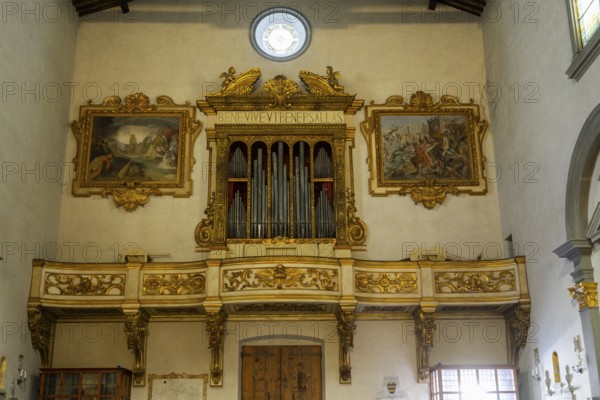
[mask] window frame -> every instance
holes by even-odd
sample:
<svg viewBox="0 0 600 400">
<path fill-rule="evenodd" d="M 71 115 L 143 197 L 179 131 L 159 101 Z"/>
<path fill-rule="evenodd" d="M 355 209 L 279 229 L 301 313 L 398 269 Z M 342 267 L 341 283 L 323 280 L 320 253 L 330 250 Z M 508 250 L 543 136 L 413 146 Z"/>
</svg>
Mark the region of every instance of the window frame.
<svg viewBox="0 0 600 400">
<path fill-rule="evenodd" d="M 579 24 L 576 0 L 566 0 L 568 13 L 573 54 L 573 58 L 569 67 L 566 72 L 569 78 L 578 81 L 592 64 L 600 54 L 600 28 L 594 33 L 588 42 L 584 46 L 581 36 L 581 32 Z"/>
</svg>

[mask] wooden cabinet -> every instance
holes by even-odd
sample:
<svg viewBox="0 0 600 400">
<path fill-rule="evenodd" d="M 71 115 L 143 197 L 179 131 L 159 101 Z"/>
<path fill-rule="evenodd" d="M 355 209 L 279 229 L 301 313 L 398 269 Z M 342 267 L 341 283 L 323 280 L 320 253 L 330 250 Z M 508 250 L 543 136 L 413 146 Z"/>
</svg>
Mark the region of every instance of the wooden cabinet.
<svg viewBox="0 0 600 400">
<path fill-rule="evenodd" d="M 131 371 L 121 368 L 85 368 L 81 369 L 69 368 L 43 368 L 41 371 L 39 393 L 39 400 L 57 400 L 61 399 L 78 400 L 130 400 L 131 386 Z"/>
</svg>

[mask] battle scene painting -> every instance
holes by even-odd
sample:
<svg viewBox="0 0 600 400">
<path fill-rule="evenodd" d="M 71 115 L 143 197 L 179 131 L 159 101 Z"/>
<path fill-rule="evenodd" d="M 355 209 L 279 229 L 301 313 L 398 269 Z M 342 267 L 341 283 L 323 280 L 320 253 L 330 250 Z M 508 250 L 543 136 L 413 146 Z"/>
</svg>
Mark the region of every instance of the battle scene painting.
<svg viewBox="0 0 600 400">
<path fill-rule="evenodd" d="M 414 115 L 385 113 L 379 115 L 379 132 L 378 141 L 380 174 L 382 183 L 396 181 L 419 181 L 424 180 L 447 181 L 468 181 L 473 179 L 472 162 L 472 155 L 470 150 L 469 131 L 466 114 L 425 114 L 421 113 Z"/>
<path fill-rule="evenodd" d="M 91 137 L 89 151 L 88 166 L 85 172 L 87 182 L 129 181 L 176 182 L 178 178 L 178 166 L 181 158 L 180 151 L 180 126 L 181 120 L 179 116 L 157 115 L 123 116 L 109 116 L 95 115 L 92 122 Z"/>
</svg>

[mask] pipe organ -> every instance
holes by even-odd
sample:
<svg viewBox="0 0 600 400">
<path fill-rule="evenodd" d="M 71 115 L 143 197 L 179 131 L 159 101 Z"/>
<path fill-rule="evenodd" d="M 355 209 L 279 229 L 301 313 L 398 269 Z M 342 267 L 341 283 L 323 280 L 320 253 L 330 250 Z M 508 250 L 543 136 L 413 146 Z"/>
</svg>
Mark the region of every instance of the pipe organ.
<svg viewBox="0 0 600 400">
<path fill-rule="evenodd" d="M 305 88 L 281 75 L 263 83 L 260 88 L 255 87 L 261 75 L 259 68 L 254 68 L 236 77 L 231 69 L 225 75 L 221 91 L 208 95 L 196 104 L 209 117 L 206 132 L 214 171 L 211 175 L 208 206 L 205 212 L 207 216 L 196 228 L 197 251 L 215 251 L 214 257 L 222 257 L 220 251 L 226 249 L 231 257 L 248 246 L 264 243 L 268 245 L 287 244 L 290 248 L 310 250 L 315 242 L 346 256 L 350 250 L 364 248 L 367 228 L 357 215 L 354 200 L 351 150 L 354 144 L 355 129 L 352 116 L 362 107 L 364 102 L 345 92 L 337 82 L 336 73 L 330 70 L 326 77 L 302 70 L 299 75 Z"/>
<path fill-rule="evenodd" d="M 333 156 L 330 144 L 323 141 L 317 142 L 312 145 L 304 141 L 299 141 L 289 144 L 283 141 L 277 141 L 268 145 L 260 140 L 251 144 L 237 141 L 229 147 L 229 174 L 227 216 L 227 237 L 234 239 L 258 239 L 282 237 L 306 239 L 315 238 L 336 238 L 333 198 L 334 194 Z"/>
</svg>

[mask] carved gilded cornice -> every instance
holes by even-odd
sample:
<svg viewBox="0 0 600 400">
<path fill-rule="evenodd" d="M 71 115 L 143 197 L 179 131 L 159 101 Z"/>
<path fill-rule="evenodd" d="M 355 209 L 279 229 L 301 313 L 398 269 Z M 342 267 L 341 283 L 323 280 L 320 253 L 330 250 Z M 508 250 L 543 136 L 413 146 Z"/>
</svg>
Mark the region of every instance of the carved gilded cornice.
<svg viewBox="0 0 600 400">
<path fill-rule="evenodd" d="M 502 271 L 463 272 L 435 272 L 434 275 L 436 293 L 498 293 L 516 290 L 516 278 L 513 271 Z"/>
<path fill-rule="evenodd" d="M 124 331 L 126 336 L 128 349 L 134 351 L 134 367 L 132 371 L 133 377 L 133 386 L 145 386 L 146 360 L 146 347 L 148 324 L 148 316 L 143 312 L 138 310 L 133 314 L 128 314 L 124 327 Z"/>
<path fill-rule="evenodd" d="M 142 291 L 144 295 L 191 295 L 204 293 L 206 288 L 206 280 L 205 273 L 200 273 L 182 274 L 145 274 L 143 280 Z"/>
<path fill-rule="evenodd" d="M 261 76 L 261 70 L 255 67 L 237 76 L 235 68 L 231 67 L 220 75 L 223 80 L 220 91 L 206 95 L 204 100 L 198 100 L 197 105 L 206 115 L 214 115 L 219 111 L 248 110 L 290 109 L 301 110 L 337 110 L 352 114 L 356 113 L 362 106 L 364 102 L 360 100 L 355 100 L 355 96 L 344 92 L 343 87 L 339 82 L 340 73 L 328 65 L 325 76 L 306 71 L 300 71 L 299 77 L 306 89 L 281 74 L 259 86 L 257 84 Z"/>
<path fill-rule="evenodd" d="M 339 284 L 339 280 L 338 271 L 333 269 L 307 268 L 287 268 L 281 264 L 273 268 L 253 268 L 234 270 L 227 270 L 223 272 L 223 291 L 228 292 L 258 289 L 307 289 L 333 291 L 338 290 Z"/>
<path fill-rule="evenodd" d="M 217 312 L 206 312 L 206 329 L 209 341 L 209 347 L 211 350 L 210 385 L 215 387 L 219 387 L 223 385 L 223 342 L 227 316 L 223 309 L 222 309 Z"/>
<path fill-rule="evenodd" d="M 589 308 L 596 308 L 599 306 L 598 301 L 598 297 L 597 282 L 592 282 L 584 281 L 574 285 L 574 286 L 568 289 L 571 296 L 573 298 L 578 302 L 580 312 Z"/>
<path fill-rule="evenodd" d="M 345 384 L 351 383 L 351 369 L 350 350 L 353 346 L 354 331 L 356 330 L 356 314 L 354 309 L 349 310 L 345 310 L 339 307 L 336 314 L 340 349 L 340 383 Z"/>
<path fill-rule="evenodd" d="M 44 293 L 54 295 L 77 296 L 99 296 L 103 295 L 108 296 L 120 296 L 124 295 L 126 274 L 74 274 L 52 273 L 45 274 L 44 289 Z"/>
<path fill-rule="evenodd" d="M 41 368 L 47 368 L 52 366 L 52 357 L 54 342 L 55 320 L 53 316 L 43 309 L 37 309 L 28 311 L 28 327 L 31 335 L 31 339 L 33 348 L 39 351 L 41 359 Z"/>
<path fill-rule="evenodd" d="M 355 287 L 357 291 L 365 293 L 380 293 L 384 294 L 395 293 L 412 293 L 416 292 L 418 288 L 417 283 L 417 273 L 377 272 L 371 273 L 363 272 L 357 272 L 355 275 Z"/>
<path fill-rule="evenodd" d="M 265 303 L 261 304 L 244 304 L 234 307 L 237 312 L 309 312 L 325 312 L 326 310 L 325 306 L 320 304 L 308 304 L 286 303 Z"/>
</svg>

